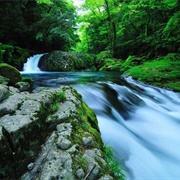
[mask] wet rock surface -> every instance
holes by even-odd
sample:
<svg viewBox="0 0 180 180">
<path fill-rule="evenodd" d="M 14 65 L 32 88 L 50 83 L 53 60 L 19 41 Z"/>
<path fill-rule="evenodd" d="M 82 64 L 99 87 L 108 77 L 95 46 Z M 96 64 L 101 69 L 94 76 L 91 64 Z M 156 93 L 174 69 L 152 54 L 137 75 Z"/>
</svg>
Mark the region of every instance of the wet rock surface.
<svg viewBox="0 0 180 180">
<path fill-rule="evenodd" d="M 41 70 L 44 71 L 57 71 L 61 72 L 66 71 L 72 71 L 74 68 L 74 60 L 75 58 L 73 54 L 69 52 L 62 51 L 56 50 L 55 50 L 47 54 L 43 55 L 40 60 L 38 65 Z"/>
<path fill-rule="evenodd" d="M 6 94 L 1 96 L 0 109 L 0 175 L 0 179 L 20 179 L 27 180 L 40 179 L 44 180 L 53 179 L 88 179 L 92 180 L 99 179 L 113 179 L 112 171 L 107 172 L 107 163 L 103 154 L 103 145 L 100 134 L 96 117 L 93 111 L 82 101 L 81 97 L 73 88 L 66 86 L 55 89 L 45 89 L 37 90 L 33 93 L 25 92 L 21 92 L 15 88 L 12 88 L 2 85 L 3 90 L 1 94 Z"/>
</svg>

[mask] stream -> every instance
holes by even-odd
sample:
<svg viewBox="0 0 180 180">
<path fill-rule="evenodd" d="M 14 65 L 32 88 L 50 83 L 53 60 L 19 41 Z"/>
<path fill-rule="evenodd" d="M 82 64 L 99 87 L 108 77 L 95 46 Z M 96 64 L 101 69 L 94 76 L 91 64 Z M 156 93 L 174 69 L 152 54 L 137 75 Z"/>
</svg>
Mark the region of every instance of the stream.
<svg viewBox="0 0 180 180">
<path fill-rule="evenodd" d="M 180 93 L 176 93 L 172 91 L 138 82 L 129 77 L 121 75 L 117 73 L 91 72 L 43 72 L 34 66 L 34 64 L 37 57 L 32 57 L 29 61 L 33 58 L 33 63 L 28 64 L 21 74 L 26 77 L 31 77 L 34 81 L 34 87 L 48 87 L 55 88 L 64 85 L 69 85 L 73 87 L 82 95 L 83 99 L 88 105 L 96 113 L 102 137 L 104 144 L 113 147 L 116 151 L 115 155 L 117 159 L 120 159 L 125 170 L 125 173 L 128 180 L 180 180 L 180 114 Z M 32 64 L 33 66 L 29 72 L 28 67 Z"/>
</svg>

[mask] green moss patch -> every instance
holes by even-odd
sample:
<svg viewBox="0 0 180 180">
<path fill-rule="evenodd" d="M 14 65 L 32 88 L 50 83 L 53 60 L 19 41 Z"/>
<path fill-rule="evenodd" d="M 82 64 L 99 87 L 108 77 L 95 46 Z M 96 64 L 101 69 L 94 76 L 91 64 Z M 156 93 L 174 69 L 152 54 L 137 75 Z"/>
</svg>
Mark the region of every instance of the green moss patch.
<svg viewBox="0 0 180 180">
<path fill-rule="evenodd" d="M 10 85 L 14 85 L 18 82 L 22 80 L 22 78 L 19 71 L 15 68 L 12 66 L 5 63 L 1 63 L 0 66 L 0 75 L 5 77 L 11 80 L 9 82 Z"/>
<path fill-rule="evenodd" d="M 147 83 L 156 85 L 172 89 L 178 91 L 180 90 L 180 82 L 179 84 L 180 78 L 180 55 L 176 54 L 168 54 L 167 56 L 161 57 L 151 61 L 145 62 L 143 64 L 132 67 L 129 69 L 125 71 L 125 74 L 131 75 L 132 77 L 136 79 Z"/>
<path fill-rule="evenodd" d="M 100 71 L 120 71 L 120 67 L 122 66 L 122 62 L 123 61 L 112 58 L 108 58 L 104 60 L 104 65 L 101 69 L 100 67 Z"/>
<path fill-rule="evenodd" d="M 126 60 L 122 65 L 120 69 L 121 72 L 123 72 L 131 68 L 132 67 L 137 66 L 141 64 L 147 60 L 145 57 L 139 57 L 133 56 L 129 56 Z"/>
</svg>

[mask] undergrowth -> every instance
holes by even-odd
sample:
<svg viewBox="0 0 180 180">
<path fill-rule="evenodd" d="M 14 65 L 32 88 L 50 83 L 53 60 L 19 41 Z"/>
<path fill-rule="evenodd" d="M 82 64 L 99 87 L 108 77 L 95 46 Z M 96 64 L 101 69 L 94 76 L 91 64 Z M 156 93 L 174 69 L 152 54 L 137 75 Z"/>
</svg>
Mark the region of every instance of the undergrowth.
<svg viewBox="0 0 180 180">
<path fill-rule="evenodd" d="M 145 62 L 139 65 L 133 66 L 131 66 L 127 71 L 126 69 L 125 74 L 131 75 L 134 78 L 140 81 L 142 81 L 146 83 L 152 84 L 168 88 L 178 91 L 180 91 L 180 56 L 179 56 L 176 54 L 169 54 L 166 56 L 155 59 L 154 60 Z"/>
<path fill-rule="evenodd" d="M 112 147 L 105 145 L 107 146 L 104 146 L 105 157 L 106 157 L 108 164 L 108 168 L 110 168 L 114 174 L 115 178 L 118 180 L 124 180 L 125 178 L 124 172 L 124 168 L 122 166 L 120 162 L 122 162 L 117 160 L 116 160 L 114 156 L 115 151 Z"/>
</svg>

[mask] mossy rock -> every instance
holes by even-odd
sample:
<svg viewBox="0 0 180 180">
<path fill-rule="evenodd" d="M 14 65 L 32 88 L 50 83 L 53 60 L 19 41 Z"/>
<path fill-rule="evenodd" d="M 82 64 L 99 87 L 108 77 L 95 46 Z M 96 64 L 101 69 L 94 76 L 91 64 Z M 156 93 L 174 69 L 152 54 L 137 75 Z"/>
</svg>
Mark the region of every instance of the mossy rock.
<svg viewBox="0 0 180 180">
<path fill-rule="evenodd" d="M 5 63 L 1 63 L 0 66 L 0 75 L 5 77 L 9 79 L 10 79 L 9 84 L 10 85 L 14 85 L 18 82 L 22 80 L 22 78 L 20 74 L 19 70 L 18 70 L 14 67 L 10 65 Z"/>
<path fill-rule="evenodd" d="M 42 71 L 48 71 L 65 72 L 74 70 L 74 65 L 73 65 L 75 57 L 72 53 L 68 52 L 61 51 L 57 50 L 55 50 L 48 54 L 43 55 L 42 58 L 41 57 L 38 65 L 39 67 Z"/>
<path fill-rule="evenodd" d="M 0 84 L 8 85 L 7 84 L 9 83 L 9 79 L 3 76 L 0 76 Z"/>
</svg>

